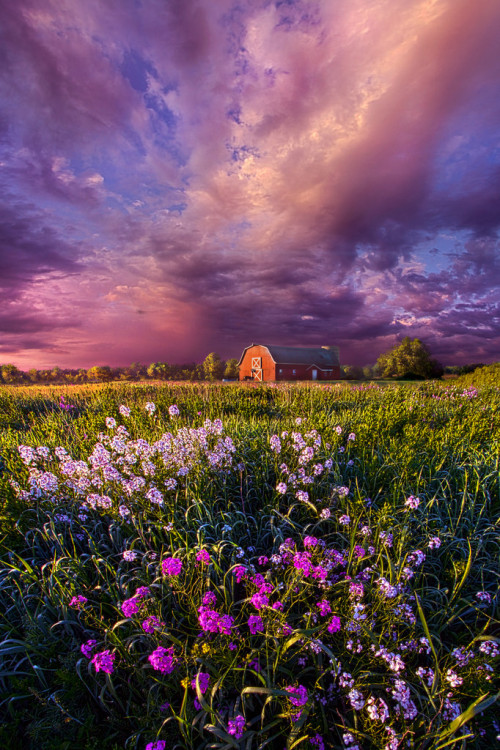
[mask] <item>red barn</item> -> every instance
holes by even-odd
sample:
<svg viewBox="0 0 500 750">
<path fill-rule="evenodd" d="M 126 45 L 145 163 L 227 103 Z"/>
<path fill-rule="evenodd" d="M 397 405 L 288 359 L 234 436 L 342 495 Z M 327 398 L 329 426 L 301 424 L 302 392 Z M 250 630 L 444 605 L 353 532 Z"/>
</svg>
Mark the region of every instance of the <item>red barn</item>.
<svg viewBox="0 0 500 750">
<path fill-rule="evenodd" d="M 245 348 L 239 362 L 239 380 L 269 381 L 312 380 L 331 380 L 340 378 L 339 349 L 335 346 L 307 347 L 294 347 L 253 344 Z"/>
</svg>

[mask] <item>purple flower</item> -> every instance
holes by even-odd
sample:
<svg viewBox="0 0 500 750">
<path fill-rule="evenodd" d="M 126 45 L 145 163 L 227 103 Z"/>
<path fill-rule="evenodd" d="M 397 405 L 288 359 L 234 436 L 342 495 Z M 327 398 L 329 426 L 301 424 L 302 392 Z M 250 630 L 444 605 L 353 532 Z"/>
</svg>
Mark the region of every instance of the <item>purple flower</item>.
<svg viewBox="0 0 500 750">
<path fill-rule="evenodd" d="M 262 618 L 256 615 L 251 615 L 248 620 L 248 624 L 251 634 L 255 634 L 258 632 L 263 632 L 264 628 L 264 624 Z"/>
<path fill-rule="evenodd" d="M 287 491 L 287 487 L 286 483 L 282 482 L 279 482 L 276 487 L 276 491 L 280 494 L 284 495 Z"/>
<path fill-rule="evenodd" d="M 96 653 L 92 659 L 92 663 L 95 666 L 96 672 L 102 671 L 109 674 L 113 673 L 114 669 L 113 663 L 116 655 L 107 650 L 100 652 Z"/>
<path fill-rule="evenodd" d="M 131 550 L 125 550 L 122 556 L 125 561 L 130 562 L 134 561 L 137 557 L 137 553 L 135 551 Z"/>
<path fill-rule="evenodd" d="M 124 405 L 120 405 L 119 410 L 120 414 L 125 417 L 129 417 L 131 412 L 130 408 Z"/>
<path fill-rule="evenodd" d="M 341 630 L 341 621 L 339 617 L 334 615 L 331 620 L 328 626 L 327 627 L 328 632 L 333 633 L 335 633 Z"/>
<path fill-rule="evenodd" d="M 191 683 L 191 687 L 196 691 L 196 684 L 198 679 L 199 690 L 203 695 L 208 688 L 210 681 L 210 676 L 208 673 L 200 672 L 196 677 L 192 679 Z"/>
<path fill-rule="evenodd" d="M 236 578 L 236 582 L 239 583 L 246 575 L 247 571 L 245 567 L 240 565 L 239 565 L 235 567 L 233 571 Z"/>
<path fill-rule="evenodd" d="M 173 404 L 168 408 L 168 412 L 170 416 L 170 417 L 174 417 L 178 416 L 180 412 L 178 407 L 176 406 L 178 405 Z"/>
<path fill-rule="evenodd" d="M 90 639 L 81 645 L 80 649 L 82 654 L 89 659 L 91 658 L 91 655 L 94 647 L 97 642 L 98 641 L 94 640 Z"/>
<path fill-rule="evenodd" d="M 420 503 L 420 498 L 411 495 L 406 499 L 405 504 L 405 506 L 412 510 L 418 508 L 418 507 Z"/>
<path fill-rule="evenodd" d="M 269 605 L 269 599 L 264 593 L 258 592 L 251 597 L 251 602 L 258 611 L 264 607 Z"/>
<path fill-rule="evenodd" d="M 142 628 L 145 632 L 149 634 L 153 634 L 156 628 L 160 628 L 162 626 L 166 623 L 161 622 L 157 616 L 151 615 L 145 619 L 142 623 Z"/>
<path fill-rule="evenodd" d="M 182 569 L 182 561 L 177 558 L 170 557 L 162 560 L 161 566 L 163 575 L 170 575 L 175 576 L 179 575 Z"/>
<path fill-rule="evenodd" d="M 139 611 L 141 602 L 138 598 L 134 597 L 123 601 L 121 605 L 122 612 L 123 612 L 126 618 L 130 617 L 135 614 Z"/>
<path fill-rule="evenodd" d="M 145 405 L 146 412 L 147 410 L 150 415 L 151 415 L 155 413 L 156 409 L 156 405 L 152 402 L 147 402 Z"/>
<path fill-rule="evenodd" d="M 169 674 L 174 670 L 175 666 L 174 649 L 171 647 L 167 649 L 160 646 L 148 656 L 148 660 L 154 669 L 163 673 Z"/>
<path fill-rule="evenodd" d="M 288 696 L 290 701 L 294 706 L 299 707 L 303 706 L 307 703 L 308 695 L 306 687 L 302 685 L 298 685 L 297 687 L 293 686 L 287 686 L 286 689 L 289 693 L 293 693 L 293 696 Z"/>
<path fill-rule="evenodd" d="M 210 563 L 210 558 L 209 553 L 205 550 L 201 550 L 197 553 L 196 558 L 196 560 L 203 563 L 207 565 Z"/>
<path fill-rule="evenodd" d="M 331 613 L 331 608 L 330 603 L 326 600 L 321 600 L 315 605 L 319 608 L 321 616 L 325 616 Z"/>
<path fill-rule="evenodd" d="M 158 740 L 147 744 L 145 750 L 165 750 L 166 745 L 166 741 L 162 740 Z"/>
<path fill-rule="evenodd" d="M 82 595 L 73 596 L 69 603 L 69 606 L 72 606 L 79 610 L 81 610 L 83 607 L 88 601 L 88 599 Z"/>
<path fill-rule="evenodd" d="M 242 715 L 238 715 L 233 719 L 228 721 L 228 733 L 238 739 L 242 737 L 244 732 L 245 720 Z"/>
<path fill-rule="evenodd" d="M 211 591 L 207 591 L 204 595 L 202 599 L 202 604 L 206 606 L 210 606 L 215 604 L 216 602 L 216 597 L 215 593 Z"/>
</svg>

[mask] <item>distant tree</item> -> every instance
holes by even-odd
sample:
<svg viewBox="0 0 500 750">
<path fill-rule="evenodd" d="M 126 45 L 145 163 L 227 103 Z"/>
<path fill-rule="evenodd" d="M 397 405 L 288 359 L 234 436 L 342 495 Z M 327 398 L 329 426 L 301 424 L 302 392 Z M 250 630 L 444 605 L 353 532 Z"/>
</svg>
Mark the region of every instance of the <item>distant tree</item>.
<svg viewBox="0 0 500 750">
<path fill-rule="evenodd" d="M 238 378 L 239 373 L 238 362 L 237 358 L 232 358 L 227 360 L 225 364 L 224 377 L 227 378 Z"/>
<path fill-rule="evenodd" d="M 35 368 L 31 368 L 28 372 L 27 374 L 30 381 L 31 382 L 35 383 L 39 381 L 40 377 L 38 370 Z"/>
<path fill-rule="evenodd" d="M 224 371 L 224 366 L 222 361 L 220 357 L 216 352 L 211 352 L 205 359 L 203 363 L 203 367 L 206 379 L 212 381 L 221 379 Z"/>
<path fill-rule="evenodd" d="M 89 379 L 94 380 L 101 382 L 108 382 L 112 380 L 114 374 L 112 370 L 109 366 L 97 366 L 97 365 L 90 368 L 87 374 Z"/>
<path fill-rule="evenodd" d="M 345 365 L 341 367 L 345 379 L 352 380 L 362 380 L 364 376 L 363 374 L 363 370 L 361 367 L 353 365 Z"/>
<path fill-rule="evenodd" d="M 165 362 L 156 362 L 150 364 L 147 369 L 147 376 L 153 379 L 168 380 L 171 376 L 171 367 Z"/>
<path fill-rule="evenodd" d="M 372 379 L 374 376 L 374 369 L 371 365 L 367 365 L 362 368 L 363 370 L 363 374 L 365 379 Z"/>
<path fill-rule="evenodd" d="M 18 369 L 15 365 L 11 364 L 6 364 L 0 366 L 1 379 L 7 384 L 19 383 L 23 381 L 24 377 L 24 373 Z"/>
<path fill-rule="evenodd" d="M 411 378 L 426 378 L 439 377 L 443 374 L 443 369 L 442 365 L 432 358 L 427 348 L 420 339 L 416 338 L 405 337 L 401 343 L 379 357 L 377 361 L 377 365 L 381 373 L 382 377 Z"/>
</svg>

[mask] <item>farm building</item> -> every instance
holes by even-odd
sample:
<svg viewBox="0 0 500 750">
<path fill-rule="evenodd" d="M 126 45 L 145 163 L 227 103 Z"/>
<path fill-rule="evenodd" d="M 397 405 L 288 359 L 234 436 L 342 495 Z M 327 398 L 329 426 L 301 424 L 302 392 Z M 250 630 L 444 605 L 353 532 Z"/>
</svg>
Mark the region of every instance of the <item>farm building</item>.
<svg viewBox="0 0 500 750">
<path fill-rule="evenodd" d="M 239 362 L 239 381 L 252 380 L 257 381 L 322 380 L 340 379 L 339 349 L 335 346 L 307 347 L 295 347 L 268 345 L 252 345 L 245 348 Z"/>
</svg>

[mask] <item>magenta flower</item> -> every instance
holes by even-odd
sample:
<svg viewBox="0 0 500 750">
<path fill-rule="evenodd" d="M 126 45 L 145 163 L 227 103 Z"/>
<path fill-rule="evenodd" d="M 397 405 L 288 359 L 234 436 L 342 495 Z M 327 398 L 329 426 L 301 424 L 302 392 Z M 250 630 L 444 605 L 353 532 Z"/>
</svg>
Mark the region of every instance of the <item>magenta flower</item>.
<svg viewBox="0 0 500 750">
<path fill-rule="evenodd" d="M 96 653 L 92 659 L 92 663 L 95 666 L 96 672 L 102 671 L 109 674 L 113 673 L 114 669 L 113 662 L 114 664 L 115 654 L 110 652 L 109 649 L 101 652 Z"/>
<path fill-rule="evenodd" d="M 180 559 L 171 557 L 163 559 L 161 565 L 163 575 L 170 575 L 175 576 L 179 575 L 182 569 L 182 562 Z"/>
<path fill-rule="evenodd" d="M 264 607 L 269 605 L 269 599 L 264 593 L 257 592 L 251 598 L 251 602 L 258 611 Z"/>
<path fill-rule="evenodd" d="M 142 628 L 145 632 L 149 634 L 153 634 L 157 628 L 159 628 L 165 625 L 165 623 L 160 621 L 158 617 L 153 614 L 145 619 L 142 623 Z"/>
<path fill-rule="evenodd" d="M 121 605 L 122 612 L 123 612 L 126 618 L 130 617 L 138 612 L 140 608 L 140 600 L 135 597 L 123 601 Z"/>
<path fill-rule="evenodd" d="M 243 736 L 245 723 L 245 719 L 242 715 L 238 715 L 233 719 L 228 721 L 228 734 L 233 735 L 235 739 L 239 739 Z"/>
<path fill-rule="evenodd" d="M 315 605 L 319 608 L 321 616 L 325 616 L 331 613 L 331 608 L 330 603 L 326 600 L 321 600 Z"/>
<path fill-rule="evenodd" d="M 200 672 L 197 676 L 192 679 L 191 683 L 191 687 L 196 691 L 196 683 L 198 678 L 198 683 L 201 693 L 204 694 L 208 688 L 210 681 L 210 676 L 208 673 Z"/>
<path fill-rule="evenodd" d="M 204 595 L 202 599 L 202 604 L 206 606 L 211 606 L 215 604 L 216 602 L 216 595 L 211 591 L 207 591 Z"/>
<path fill-rule="evenodd" d="M 263 632 L 264 628 L 264 624 L 262 618 L 256 615 L 251 615 L 248 620 L 248 624 L 251 634 L 255 634 L 258 632 Z"/>
<path fill-rule="evenodd" d="M 328 632 L 333 633 L 335 633 L 341 630 L 341 621 L 339 617 L 334 615 L 331 620 L 331 621 L 327 627 Z"/>
<path fill-rule="evenodd" d="M 203 563 L 207 565 L 210 563 L 210 558 L 209 553 L 205 550 L 201 550 L 197 553 L 196 558 L 196 560 Z"/>
<path fill-rule="evenodd" d="M 166 741 L 162 740 L 158 740 L 147 744 L 145 750 L 165 750 L 166 745 Z"/>
<path fill-rule="evenodd" d="M 98 641 L 90 639 L 81 645 L 80 649 L 82 654 L 88 658 L 89 660 L 91 657 L 91 655 L 94 647 L 97 642 Z"/>
<path fill-rule="evenodd" d="M 174 649 L 171 647 L 167 649 L 160 646 L 148 656 L 148 660 L 154 669 L 163 673 L 169 674 L 174 670 L 175 666 Z"/>
<path fill-rule="evenodd" d="M 73 596 L 69 603 L 69 606 L 72 606 L 79 610 L 81 610 L 83 607 L 88 601 L 88 599 L 82 595 L 76 595 L 78 596 Z"/>
<path fill-rule="evenodd" d="M 297 687 L 293 686 L 287 686 L 286 689 L 289 693 L 293 693 L 293 696 L 288 696 L 291 703 L 296 707 L 300 707 L 306 704 L 308 699 L 308 695 L 306 687 L 302 685 L 298 685 Z"/>
</svg>

